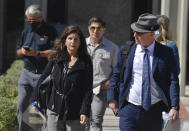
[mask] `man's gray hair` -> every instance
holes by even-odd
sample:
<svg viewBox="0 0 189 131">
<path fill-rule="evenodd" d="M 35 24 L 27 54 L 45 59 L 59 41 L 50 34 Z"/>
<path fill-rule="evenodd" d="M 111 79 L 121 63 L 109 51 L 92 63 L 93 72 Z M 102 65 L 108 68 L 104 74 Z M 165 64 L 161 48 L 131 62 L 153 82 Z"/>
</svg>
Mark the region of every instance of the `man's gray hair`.
<svg viewBox="0 0 189 131">
<path fill-rule="evenodd" d="M 26 9 L 25 14 L 26 16 L 31 15 L 35 15 L 36 17 L 40 17 L 42 15 L 41 10 L 39 5 L 31 5 Z"/>
</svg>

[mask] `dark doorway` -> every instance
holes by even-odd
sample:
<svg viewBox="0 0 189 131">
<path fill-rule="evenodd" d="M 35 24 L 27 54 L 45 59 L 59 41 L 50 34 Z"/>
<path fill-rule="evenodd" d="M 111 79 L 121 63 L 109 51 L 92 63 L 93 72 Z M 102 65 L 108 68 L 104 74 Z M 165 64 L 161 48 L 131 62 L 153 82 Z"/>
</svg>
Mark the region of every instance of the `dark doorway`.
<svg viewBox="0 0 189 131">
<path fill-rule="evenodd" d="M 48 1 L 47 14 L 47 22 L 51 24 L 57 23 L 57 22 L 66 24 L 67 22 L 67 0 L 50 0 Z"/>
<path fill-rule="evenodd" d="M 133 22 L 137 21 L 139 16 L 144 13 L 152 13 L 152 0 L 134 0 L 133 5 L 133 9 L 132 7 L 133 11 L 132 10 L 133 13 L 131 19 L 132 23 Z M 132 40 L 134 40 L 133 33 L 131 33 L 131 36 L 130 36 Z"/>
<path fill-rule="evenodd" d="M 134 2 L 133 7 L 134 5 L 133 10 L 133 14 L 132 21 L 137 21 L 138 17 L 139 16 L 144 13 L 152 13 L 152 0 L 139 0 L 141 1 L 137 0 L 134 0 Z"/>
<path fill-rule="evenodd" d="M 67 0 L 50 0 L 48 1 L 47 14 L 47 21 L 48 23 L 53 25 L 56 29 L 57 30 L 58 36 L 60 36 L 67 25 Z"/>
<path fill-rule="evenodd" d="M 7 31 L 9 32 L 17 30 L 23 29 L 24 25 L 24 15 L 25 11 L 24 10 L 25 4 L 25 0 L 13 1 L 15 0 L 7 0 L 7 9 L 6 7 L 7 11 Z"/>
<path fill-rule="evenodd" d="M 6 46 L 4 46 L 5 53 L 6 55 L 6 60 L 2 61 L 6 63 L 5 66 L 4 73 L 6 70 L 6 69 L 10 67 L 11 63 L 15 60 L 16 56 L 16 45 L 18 44 L 18 40 L 20 36 L 22 29 L 23 31 L 24 25 L 24 13 L 25 1 L 23 0 L 16 1 L 12 0 L 7 0 L 6 2 L 6 6 L 5 10 L 6 14 L 6 23 L 3 25 L 6 26 L 6 38 L 5 38 L 7 42 Z"/>
</svg>

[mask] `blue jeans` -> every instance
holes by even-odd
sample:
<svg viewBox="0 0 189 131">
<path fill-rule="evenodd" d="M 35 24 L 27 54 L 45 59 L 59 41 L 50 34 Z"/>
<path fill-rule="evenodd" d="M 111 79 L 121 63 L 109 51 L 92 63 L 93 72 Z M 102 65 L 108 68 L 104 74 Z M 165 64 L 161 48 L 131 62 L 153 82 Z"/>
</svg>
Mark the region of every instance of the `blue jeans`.
<svg viewBox="0 0 189 131">
<path fill-rule="evenodd" d="M 149 111 L 145 111 L 145 110 L 136 106 L 132 104 L 128 104 L 119 111 L 120 120 L 119 125 L 121 131 L 161 131 L 162 129 L 163 120 L 162 119 L 162 112 L 164 109 L 164 105 L 161 105 L 161 103 L 152 107 L 151 107 Z"/>
<path fill-rule="evenodd" d="M 23 123 L 22 116 L 22 115 L 27 108 L 31 102 L 31 99 L 33 95 L 33 90 L 36 88 L 37 82 L 40 76 L 40 74 L 35 74 L 25 69 L 24 68 L 19 79 L 18 84 L 18 94 L 17 111 L 17 117 L 19 125 L 19 131 L 30 131 L 31 128 L 24 122 Z"/>
</svg>

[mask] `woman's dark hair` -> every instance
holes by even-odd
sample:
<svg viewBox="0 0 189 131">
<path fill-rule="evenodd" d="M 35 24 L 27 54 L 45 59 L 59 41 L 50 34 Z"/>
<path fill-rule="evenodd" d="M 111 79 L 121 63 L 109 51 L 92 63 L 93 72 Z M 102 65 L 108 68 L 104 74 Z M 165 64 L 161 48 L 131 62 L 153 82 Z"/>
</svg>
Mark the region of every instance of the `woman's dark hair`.
<svg viewBox="0 0 189 131">
<path fill-rule="evenodd" d="M 57 60 L 61 54 L 65 52 L 66 50 L 67 52 L 67 49 L 65 45 L 66 39 L 70 34 L 74 33 L 78 34 L 78 35 L 80 39 L 80 46 L 78 50 L 78 52 L 77 52 L 79 57 L 82 56 L 86 56 L 90 57 L 87 50 L 87 47 L 85 38 L 81 30 L 78 26 L 71 25 L 71 26 L 66 27 L 60 38 L 55 41 L 54 44 L 55 51 L 52 51 L 54 52 L 50 55 L 49 60 L 52 61 L 57 61 Z"/>
</svg>

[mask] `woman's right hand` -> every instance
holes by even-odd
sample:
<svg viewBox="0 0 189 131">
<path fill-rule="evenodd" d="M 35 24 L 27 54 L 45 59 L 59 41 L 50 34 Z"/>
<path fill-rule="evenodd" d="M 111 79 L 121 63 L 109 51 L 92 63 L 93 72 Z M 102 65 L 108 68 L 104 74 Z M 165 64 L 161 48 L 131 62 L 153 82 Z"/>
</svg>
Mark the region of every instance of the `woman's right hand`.
<svg viewBox="0 0 189 131">
<path fill-rule="evenodd" d="M 85 125 L 88 119 L 88 117 L 86 115 L 82 114 L 80 116 L 80 124 Z"/>
</svg>

